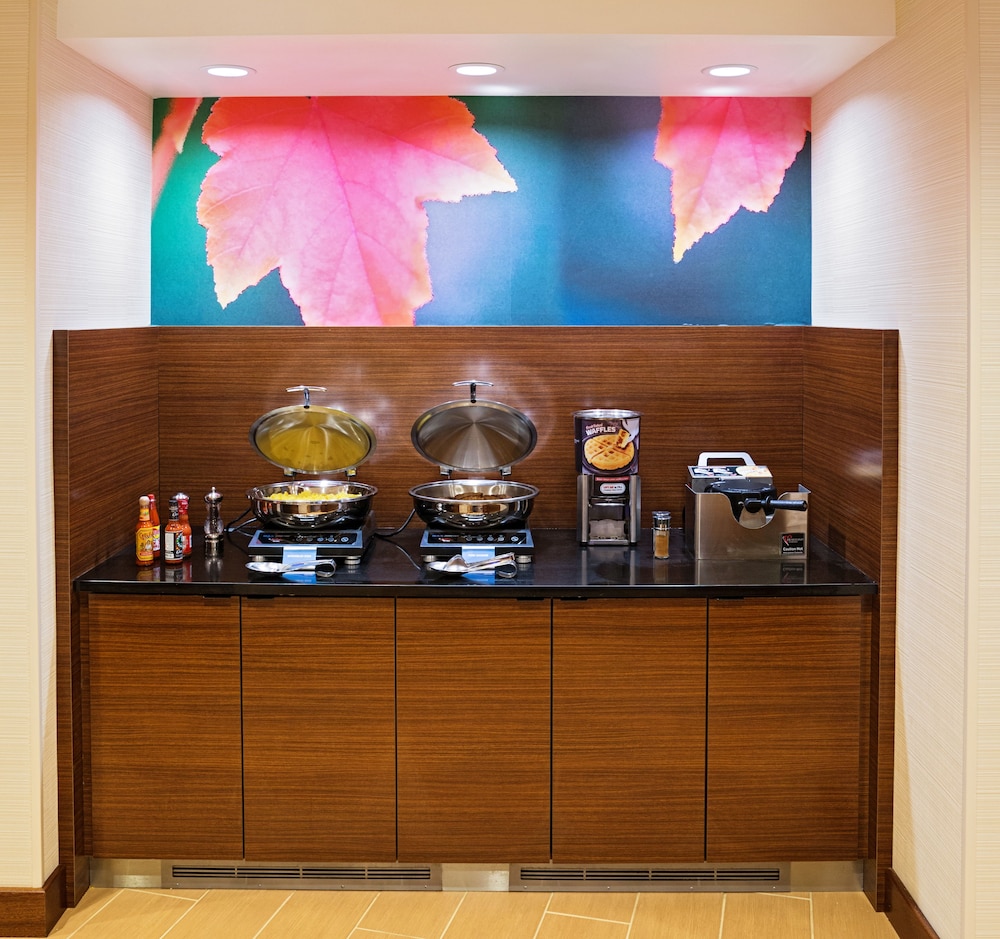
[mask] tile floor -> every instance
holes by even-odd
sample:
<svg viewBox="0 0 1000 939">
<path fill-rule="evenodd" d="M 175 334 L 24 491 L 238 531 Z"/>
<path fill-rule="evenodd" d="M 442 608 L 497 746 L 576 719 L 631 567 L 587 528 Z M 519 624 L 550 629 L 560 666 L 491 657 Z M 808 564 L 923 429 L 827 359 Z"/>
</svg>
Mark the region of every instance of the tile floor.
<svg viewBox="0 0 1000 939">
<path fill-rule="evenodd" d="M 245 890 L 186 890 L 91 888 L 76 909 L 66 911 L 50 935 L 59 939 L 357 939 L 898 939 L 884 914 L 874 912 L 862 892 L 758 893 L 615 893 L 401 892 Z"/>
</svg>

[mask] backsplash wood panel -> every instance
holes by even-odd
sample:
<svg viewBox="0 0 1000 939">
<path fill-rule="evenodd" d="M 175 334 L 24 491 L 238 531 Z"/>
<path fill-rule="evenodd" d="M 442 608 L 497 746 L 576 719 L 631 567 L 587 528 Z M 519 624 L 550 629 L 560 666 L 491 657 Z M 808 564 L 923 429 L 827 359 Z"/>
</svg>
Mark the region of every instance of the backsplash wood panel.
<svg viewBox="0 0 1000 939">
<path fill-rule="evenodd" d="M 781 487 L 796 488 L 802 475 L 802 331 L 798 328 L 455 328 L 428 329 L 292 328 L 162 328 L 159 333 L 162 496 L 181 490 L 191 494 L 196 518 L 201 515 L 200 496 L 213 485 L 225 495 L 224 514 L 228 521 L 247 508 L 246 489 L 281 479 L 281 471 L 257 455 L 246 438 L 253 421 L 269 410 L 301 402 L 301 396 L 284 390 L 299 383 L 327 386 L 312 402 L 339 407 L 371 424 L 379 441 L 373 457 L 359 468 L 357 478 L 380 488 L 373 505 L 381 527 L 400 526 L 413 506 L 407 490 L 439 477 L 439 469 L 418 455 L 410 440 L 411 425 L 423 411 L 450 400 L 468 399 L 468 389 L 452 387 L 456 380 L 492 381 L 477 394 L 522 410 L 539 430 L 536 450 L 512 470 L 511 478 L 540 487 L 531 522 L 536 527 L 574 527 L 576 514 L 576 468 L 573 434 L 573 412 L 592 407 L 630 408 L 642 412 L 639 470 L 643 487 L 644 523 L 652 507 L 672 509 L 679 526 L 687 467 L 703 450 L 745 450 L 770 467 Z"/>
</svg>

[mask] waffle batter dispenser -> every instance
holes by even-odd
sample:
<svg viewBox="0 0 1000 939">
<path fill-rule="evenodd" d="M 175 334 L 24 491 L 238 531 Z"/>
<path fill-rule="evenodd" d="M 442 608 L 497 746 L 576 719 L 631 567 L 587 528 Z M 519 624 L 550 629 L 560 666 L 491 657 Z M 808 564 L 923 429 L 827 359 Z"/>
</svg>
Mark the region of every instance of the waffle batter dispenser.
<svg viewBox="0 0 1000 939">
<path fill-rule="evenodd" d="M 591 409 L 574 413 L 578 486 L 578 540 L 583 545 L 635 545 L 638 541 L 640 526 L 641 481 L 638 474 L 639 412 L 617 409 Z"/>
<path fill-rule="evenodd" d="M 746 452 L 702 452 L 696 465 L 688 466 L 689 480 L 686 489 L 685 534 L 686 546 L 696 559 L 728 559 L 805 558 L 807 551 L 809 490 L 800 485 L 797 491 L 778 494 L 768 467 L 757 464 Z"/>
</svg>

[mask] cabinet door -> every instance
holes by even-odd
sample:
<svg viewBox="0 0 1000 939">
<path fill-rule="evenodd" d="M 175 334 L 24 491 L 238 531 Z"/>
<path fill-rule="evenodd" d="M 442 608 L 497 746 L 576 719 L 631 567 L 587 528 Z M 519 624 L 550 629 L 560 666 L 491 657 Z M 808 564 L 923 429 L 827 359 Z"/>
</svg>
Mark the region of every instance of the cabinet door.
<svg viewBox="0 0 1000 939">
<path fill-rule="evenodd" d="M 865 689 L 861 663 L 866 610 L 860 597 L 820 597 L 709 602 L 708 785 L 707 855 L 709 860 L 828 860 L 860 857 L 862 699 Z"/>
<path fill-rule="evenodd" d="M 388 861 L 395 860 L 394 615 L 392 599 L 276 598 L 243 600 L 245 841 L 247 860 Z"/>
<path fill-rule="evenodd" d="M 552 860 L 556 862 L 687 862 L 704 860 L 706 600 L 590 600 L 586 602 L 555 602 L 553 612 L 553 750 Z"/>
<path fill-rule="evenodd" d="M 541 861 L 549 858 L 550 802 L 550 676 L 551 602 L 482 599 L 426 600 L 400 598 L 397 602 L 398 814 L 400 860 L 455 862 L 498 862 Z"/>
<path fill-rule="evenodd" d="M 91 851 L 95 857 L 236 859 L 243 855 L 240 692 L 239 601 L 233 598 L 91 595 L 88 604 L 89 656 Z"/>
</svg>

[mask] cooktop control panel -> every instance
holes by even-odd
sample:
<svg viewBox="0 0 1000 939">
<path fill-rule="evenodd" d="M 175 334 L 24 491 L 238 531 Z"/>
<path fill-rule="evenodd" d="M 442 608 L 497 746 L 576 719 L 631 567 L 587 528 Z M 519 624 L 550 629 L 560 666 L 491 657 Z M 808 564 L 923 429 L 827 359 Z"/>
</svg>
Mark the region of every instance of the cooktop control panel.
<svg viewBox="0 0 1000 939">
<path fill-rule="evenodd" d="M 256 532 L 251 540 L 249 547 L 271 546 L 282 547 L 291 545 L 338 546 L 364 546 L 364 539 L 362 529 L 343 529 L 334 531 L 304 531 L 300 532 L 284 531 L 269 531 L 261 530 Z"/>
<path fill-rule="evenodd" d="M 421 541 L 422 546 L 446 546 L 461 547 L 467 545 L 500 546 L 533 547 L 530 531 L 525 529 L 502 531 L 451 531 L 427 529 Z"/>
</svg>

